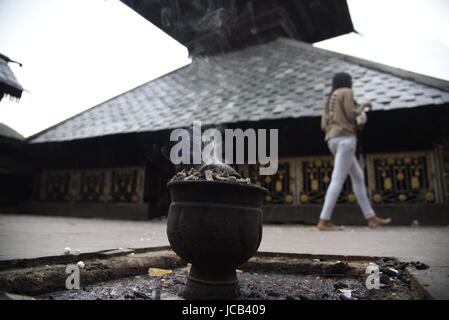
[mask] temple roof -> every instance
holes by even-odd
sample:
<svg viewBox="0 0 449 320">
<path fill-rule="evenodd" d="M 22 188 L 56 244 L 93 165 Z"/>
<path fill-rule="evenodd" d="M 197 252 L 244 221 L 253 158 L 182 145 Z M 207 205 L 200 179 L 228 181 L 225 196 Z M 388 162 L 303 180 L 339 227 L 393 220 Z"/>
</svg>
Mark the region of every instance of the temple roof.
<svg viewBox="0 0 449 320">
<path fill-rule="evenodd" d="M 348 7 L 346 0 L 230 0 L 120 0 L 169 35 L 187 47 L 191 56 L 208 55 L 227 52 L 245 47 L 270 41 L 280 37 L 290 38 L 310 43 L 324 40 L 354 31 Z"/>
<path fill-rule="evenodd" d="M 6 125 L 2 123 L 0 123 L 0 138 L 7 138 L 15 140 L 20 140 L 20 141 L 24 140 L 24 137 L 19 133 L 13 129 Z"/>
<path fill-rule="evenodd" d="M 444 104 L 449 102 L 449 82 L 390 67 L 369 61 L 317 48 L 312 45 L 289 39 L 277 39 L 277 40 L 228 53 L 204 58 L 194 58 L 191 64 L 115 97 L 31 137 L 29 142 L 39 143 L 65 141 L 128 133 L 149 132 L 175 128 L 192 125 L 192 120 L 200 120 L 205 124 L 221 124 L 272 119 L 312 117 L 321 115 L 326 95 L 329 93 L 333 73 L 347 71 L 353 76 L 355 98 L 360 101 L 372 101 L 374 106 L 373 110 L 387 110 Z"/>
<path fill-rule="evenodd" d="M 1 54 L 0 55 L 0 101 L 4 94 L 17 98 L 20 98 L 22 94 L 23 88 L 17 80 L 14 74 L 7 63 L 12 62 L 16 62 Z"/>
</svg>

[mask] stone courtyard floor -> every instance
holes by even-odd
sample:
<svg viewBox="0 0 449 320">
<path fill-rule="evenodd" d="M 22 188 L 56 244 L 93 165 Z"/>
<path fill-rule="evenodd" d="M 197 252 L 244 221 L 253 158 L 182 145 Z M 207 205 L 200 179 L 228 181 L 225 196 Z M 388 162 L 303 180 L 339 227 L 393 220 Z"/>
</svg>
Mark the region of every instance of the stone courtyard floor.
<svg viewBox="0 0 449 320">
<path fill-rule="evenodd" d="M 416 271 L 415 277 L 435 299 L 449 299 L 449 227 L 419 227 L 397 226 L 372 229 L 360 226 L 347 226 L 342 232 L 321 232 L 312 226 L 296 225 L 264 225 L 262 242 L 259 251 L 273 252 L 339 255 L 385 256 L 398 258 L 405 261 L 420 261 L 429 265 L 431 269 Z M 0 260 L 20 259 L 62 255 L 65 247 L 70 247 L 73 251 L 79 250 L 83 253 L 119 248 L 145 248 L 169 245 L 166 235 L 166 221 L 131 221 L 73 218 L 8 214 L 0 214 Z"/>
</svg>

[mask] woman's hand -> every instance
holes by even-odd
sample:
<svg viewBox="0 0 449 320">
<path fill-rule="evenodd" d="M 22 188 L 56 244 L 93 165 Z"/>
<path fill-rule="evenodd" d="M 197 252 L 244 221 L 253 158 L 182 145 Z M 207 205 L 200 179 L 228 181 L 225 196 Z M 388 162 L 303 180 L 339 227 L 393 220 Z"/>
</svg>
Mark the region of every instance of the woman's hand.
<svg viewBox="0 0 449 320">
<path fill-rule="evenodd" d="M 370 110 L 372 109 L 372 103 L 370 102 L 366 102 L 362 104 L 363 107 Z"/>
</svg>

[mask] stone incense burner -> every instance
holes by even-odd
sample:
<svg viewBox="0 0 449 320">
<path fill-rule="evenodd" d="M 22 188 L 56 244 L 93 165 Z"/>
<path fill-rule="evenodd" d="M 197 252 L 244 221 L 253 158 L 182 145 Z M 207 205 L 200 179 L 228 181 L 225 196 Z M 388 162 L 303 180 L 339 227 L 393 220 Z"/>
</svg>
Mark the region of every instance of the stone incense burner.
<svg viewBox="0 0 449 320">
<path fill-rule="evenodd" d="M 182 259 L 192 264 L 184 292 L 184 298 L 189 299 L 236 299 L 239 295 L 239 289 L 236 271 L 237 266 L 245 262 L 254 255 L 260 244 L 262 236 L 262 204 L 267 191 L 263 188 L 247 184 L 218 180 L 210 181 L 198 179 L 194 180 L 172 181 L 167 184 L 171 195 L 171 204 L 169 210 L 167 224 L 167 235 L 172 248 Z"/>
</svg>

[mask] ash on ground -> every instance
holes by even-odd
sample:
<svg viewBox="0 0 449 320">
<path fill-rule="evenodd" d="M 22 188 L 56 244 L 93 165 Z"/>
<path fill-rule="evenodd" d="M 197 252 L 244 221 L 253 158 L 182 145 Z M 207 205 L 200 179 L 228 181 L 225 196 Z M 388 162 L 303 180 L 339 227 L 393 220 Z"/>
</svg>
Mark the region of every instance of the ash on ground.
<svg viewBox="0 0 449 320">
<path fill-rule="evenodd" d="M 268 272 L 261 270 L 248 270 L 244 271 L 238 270 L 237 274 L 241 293 L 239 300 L 401 300 L 420 299 L 424 298 L 420 293 L 412 288 L 408 275 L 395 265 L 384 264 L 380 266 L 384 271 L 380 280 L 384 286 L 380 289 L 367 289 L 365 284 L 366 276 L 350 277 L 343 275 L 334 276 L 324 275 L 306 275 L 290 273 Z M 40 299 L 63 300 L 171 300 L 182 299 L 182 293 L 188 277 L 189 267 L 173 269 L 171 274 L 162 276 L 143 275 L 131 277 L 89 285 L 78 290 L 69 290 L 56 292 L 36 297 Z"/>
<path fill-rule="evenodd" d="M 243 179 L 235 170 L 230 167 L 226 165 L 208 165 L 204 166 L 198 170 L 196 168 L 184 169 L 174 175 L 170 182 L 177 181 L 222 181 L 239 183 L 248 184 L 252 184 L 249 178 Z"/>
</svg>

